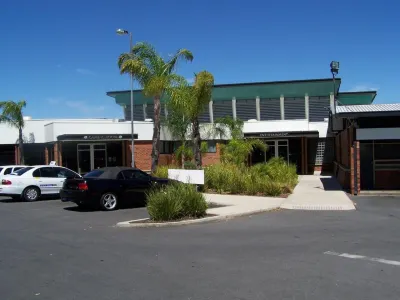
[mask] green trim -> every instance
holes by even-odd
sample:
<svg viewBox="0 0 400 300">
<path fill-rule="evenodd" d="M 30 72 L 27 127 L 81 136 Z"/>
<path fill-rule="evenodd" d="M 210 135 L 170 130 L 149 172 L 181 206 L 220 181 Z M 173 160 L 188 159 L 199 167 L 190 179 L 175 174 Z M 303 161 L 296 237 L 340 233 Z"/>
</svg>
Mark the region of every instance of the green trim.
<svg viewBox="0 0 400 300">
<path fill-rule="evenodd" d="M 359 92 L 347 92 L 339 93 L 338 96 L 338 105 L 367 105 L 372 104 L 378 92 L 374 91 L 361 91 Z"/>
<path fill-rule="evenodd" d="M 307 94 L 311 97 L 318 96 L 325 97 L 332 93 L 333 89 L 333 79 L 312 79 L 310 80 L 280 81 L 270 82 L 243 83 L 233 84 L 223 84 L 214 86 L 212 94 L 212 100 L 217 101 L 230 100 L 234 97 L 239 100 L 242 99 L 254 99 L 259 96 L 262 99 L 267 99 L 278 98 L 283 95 L 285 97 L 303 97 Z M 122 106 L 130 104 L 130 93 L 129 89 L 124 91 L 113 91 L 107 92 L 107 95 L 114 98 L 116 103 Z M 135 104 L 153 103 L 153 99 L 146 97 L 142 94 L 142 90 L 134 90 L 134 100 Z M 335 92 L 338 93 L 342 79 L 338 78 L 335 81 Z M 160 102 L 165 102 L 167 98 L 163 97 Z"/>
</svg>

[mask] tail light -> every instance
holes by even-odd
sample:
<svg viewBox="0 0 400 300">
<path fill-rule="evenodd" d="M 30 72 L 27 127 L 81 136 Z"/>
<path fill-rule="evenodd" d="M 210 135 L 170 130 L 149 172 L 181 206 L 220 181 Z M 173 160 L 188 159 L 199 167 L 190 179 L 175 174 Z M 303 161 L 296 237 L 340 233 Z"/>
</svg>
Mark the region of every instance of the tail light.
<svg viewBox="0 0 400 300">
<path fill-rule="evenodd" d="M 84 183 L 78 183 L 78 190 L 82 190 L 84 191 L 88 190 L 88 186 L 86 182 L 82 182 Z"/>
<path fill-rule="evenodd" d="M 13 183 L 9 180 L 3 179 L 1 183 L 3 185 L 10 185 Z"/>
</svg>

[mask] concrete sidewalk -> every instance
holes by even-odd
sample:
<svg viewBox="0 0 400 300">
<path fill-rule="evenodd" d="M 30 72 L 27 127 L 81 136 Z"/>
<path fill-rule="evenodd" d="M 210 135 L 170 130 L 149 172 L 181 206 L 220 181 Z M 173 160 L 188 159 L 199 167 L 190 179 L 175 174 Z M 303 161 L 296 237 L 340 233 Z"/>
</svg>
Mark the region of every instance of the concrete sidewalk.
<svg viewBox="0 0 400 300">
<path fill-rule="evenodd" d="M 286 209 L 311 210 L 354 210 L 355 208 L 354 204 L 347 196 L 335 178 L 330 176 L 304 175 L 299 177 L 299 182 L 292 193 L 284 202 L 280 207 Z"/>
<path fill-rule="evenodd" d="M 266 211 L 275 209 L 279 208 L 286 199 L 283 198 L 265 197 L 250 196 L 234 195 L 208 194 L 204 194 L 207 201 L 218 205 L 222 205 L 222 207 L 211 208 L 207 210 L 208 215 L 209 214 L 221 216 L 233 216 L 244 215 Z"/>
</svg>

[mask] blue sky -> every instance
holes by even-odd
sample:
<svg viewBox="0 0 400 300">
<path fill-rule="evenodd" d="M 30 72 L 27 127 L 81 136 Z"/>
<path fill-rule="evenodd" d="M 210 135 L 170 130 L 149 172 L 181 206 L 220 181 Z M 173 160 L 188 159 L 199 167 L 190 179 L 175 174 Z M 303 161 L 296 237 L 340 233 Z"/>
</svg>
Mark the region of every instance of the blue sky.
<svg viewBox="0 0 400 300">
<path fill-rule="evenodd" d="M 133 31 L 135 41 L 147 41 L 153 44 L 161 54 L 166 56 L 180 48 L 188 48 L 194 53 L 195 59 L 191 64 L 181 63 L 177 72 L 189 79 L 195 72 L 206 69 L 214 74 L 216 83 L 225 83 L 323 78 L 330 77 L 329 64 L 331 60 L 339 60 L 341 64 L 342 91 L 378 89 L 377 103 L 400 102 L 397 90 L 400 80 L 400 21 L 398 14 L 400 3 L 383 1 L 338 0 L 334 1 L 267 1 L 263 0 L 233 1 L 218 0 L 188 1 L 108 1 L 81 1 L 8 0 L 1 4 L 0 49 L 0 100 L 26 100 L 28 104 L 25 113 L 36 118 L 49 118 L 122 117 L 122 110 L 110 97 L 105 96 L 106 91 L 129 89 L 129 78 L 119 74 L 116 62 L 118 55 L 129 48 L 128 36 L 116 36 L 115 31 L 118 27 Z"/>
</svg>

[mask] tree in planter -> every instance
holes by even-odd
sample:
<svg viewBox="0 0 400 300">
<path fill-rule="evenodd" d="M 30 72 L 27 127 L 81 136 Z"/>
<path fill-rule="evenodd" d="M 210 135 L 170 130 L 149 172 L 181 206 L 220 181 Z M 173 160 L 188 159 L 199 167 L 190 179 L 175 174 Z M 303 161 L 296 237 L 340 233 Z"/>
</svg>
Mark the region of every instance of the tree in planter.
<svg viewBox="0 0 400 300">
<path fill-rule="evenodd" d="M 172 102 L 168 100 L 167 107 L 168 115 L 166 119 L 165 117 L 164 123 L 168 129 L 171 134 L 173 138 L 178 140 L 182 143 L 175 151 L 175 156 L 178 162 L 180 162 L 182 168 L 184 168 L 184 164 L 187 159 L 192 159 L 193 153 L 188 145 L 187 140 L 188 128 L 189 130 L 191 122 L 188 117 L 184 115 L 184 113 Z"/>
<path fill-rule="evenodd" d="M 243 139 L 243 121 L 239 119 L 234 120 L 231 116 L 226 116 L 226 117 L 215 120 L 213 128 L 213 136 L 217 135 L 221 139 L 225 137 L 232 139 L 225 145 L 220 145 L 221 161 L 225 163 L 232 163 L 239 166 L 247 163 L 249 155 L 253 152 L 254 148 L 258 148 L 262 151 L 267 151 L 267 146 L 262 140 L 258 139 Z"/>
<path fill-rule="evenodd" d="M 160 115 L 161 105 L 160 100 L 166 90 L 177 81 L 182 79 L 174 73 L 178 60 L 182 59 L 188 61 L 193 61 L 193 53 L 186 49 L 180 49 L 169 60 L 164 60 L 156 51 L 153 46 L 147 43 L 141 42 L 133 46 L 130 53 L 122 53 L 119 57 L 118 64 L 121 74 L 130 73 L 134 79 L 138 81 L 143 88 L 144 96 L 153 97 L 154 105 L 154 124 L 152 146 L 152 172 L 154 172 L 158 164 L 159 156 L 160 134 L 161 124 Z"/>
<path fill-rule="evenodd" d="M 23 129 L 25 124 L 22 111 L 26 106 L 26 101 L 12 102 L 14 101 L 2 101 L 0 104 L 0 110 L 2 111 L 0 115 L 0 123 L 4 122 L 5 123 L 17 129 L 18 129 L 18 141 L 20 152 L 20 164 L 24 165 L 24 155 L 23 142 L 24 144 Z"/>
<path fill-rule="evenodd" d="M 171 101 L 183 114 L 187 116 L 191 122 L 193 149 L 195 163 L 198 170 L 202 167 L 202 144 L 200 134 L 200 126 L 198 118 L 204 111 L 211 98 L 212 90 L 214 83 L 214 78 L 212 74 L 207 71 L 202 71 L 195 75 L 194 86 L 190 86 L 186 80 L 181 80 L 178 86 L 172 87 L 168 92 Z"/>
</svg>

